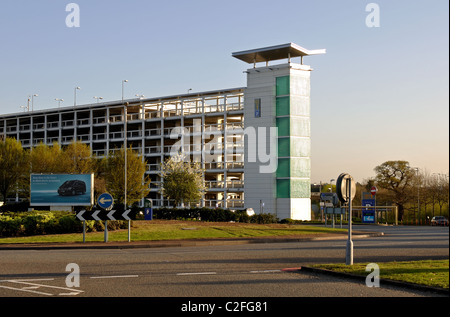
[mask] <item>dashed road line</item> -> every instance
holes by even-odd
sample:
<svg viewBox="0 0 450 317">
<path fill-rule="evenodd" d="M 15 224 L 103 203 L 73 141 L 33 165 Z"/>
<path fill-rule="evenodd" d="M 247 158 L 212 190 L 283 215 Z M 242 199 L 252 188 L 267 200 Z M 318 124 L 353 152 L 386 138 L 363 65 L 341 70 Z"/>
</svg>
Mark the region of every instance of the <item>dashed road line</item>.
<svg viewBox="0 0 450 317">
<path fill-rule="evenodd" d="M 138 275 L 117 275 L 115 276 L 94 276 L 89 278 L 94 279 L 103 279 L 120 278 L 136 278 L 140 276 Z"/>
</svg>

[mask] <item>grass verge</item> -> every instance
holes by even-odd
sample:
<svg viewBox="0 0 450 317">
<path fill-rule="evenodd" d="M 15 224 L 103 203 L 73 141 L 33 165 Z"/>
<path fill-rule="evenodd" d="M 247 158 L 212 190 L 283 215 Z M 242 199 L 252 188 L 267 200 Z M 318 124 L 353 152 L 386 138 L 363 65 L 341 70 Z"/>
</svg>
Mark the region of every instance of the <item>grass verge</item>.
<svg viewBox="0 0 450 317">
<path fill-rule="evenodd" d="M 131 236 L 132 241 L 157 241 L 168 240 L 191 239 L 232 238 L 280 237 L 289 237 L 318 236 L 332 234 L 344 234 L 348 231 L 344 229 L 323 228 L 314 226 L 302 225 L 278 224 L 259 224 L 212 222 L 161 220 L 156 220 L 152 221 L 132 221 Z M 72 243 L 82 241 L 82 233 L 70 234 L 45 235 L 24 237 L 6 238 L 0 239 L 0 244 L 11 243 Z M 128 230 L 117 230 L 108 232 L 108 241 L 112 242 L 117 241 L 127 241 Z M 91 232 L 86 234 L 86 242 L 100 242 L 104 240 L 104 232 Z"/>
<path fill-rule="evenodd" d="M 449 259 L 446 260 L 433 260 L 411 261 L 375 263 L 380 267 L 380 279 L 387 279 L 434 287 L 449 289 Z M 357 263 L 350 266 L 343 264 L 324 264 L 314 265 L 310 267 L 329 270 L 339 272 L 355 274 L 356 275 L 366 276 L 371 272 L 366 272 L 365 269 L 368 263 Z"/>
</svg>

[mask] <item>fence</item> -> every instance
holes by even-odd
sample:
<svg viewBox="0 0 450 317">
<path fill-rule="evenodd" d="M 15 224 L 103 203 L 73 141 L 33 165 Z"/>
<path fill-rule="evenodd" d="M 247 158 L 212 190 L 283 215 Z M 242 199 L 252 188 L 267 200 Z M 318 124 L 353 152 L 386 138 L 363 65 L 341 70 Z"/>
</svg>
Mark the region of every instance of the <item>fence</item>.
<svg viewBox="0 0 450 317">
<path fill-rule="evenodd" d="M 374 224 L 382 224 L 380 223 L 398 225 L 398 206 L 352 206 L 352 219 L 358 222 L 363 220 L 363 212 L 373 213 L 374 219 Z M 334 229 L 335 222 L 336 222 L 338 219 L 342 228 L 342 221 L 348 221 L 348 206 L 343 207 L 325 207 L 322 211 L 322 217 L 327 227 L 328 220 L 330 220 Z"/>
</svg>

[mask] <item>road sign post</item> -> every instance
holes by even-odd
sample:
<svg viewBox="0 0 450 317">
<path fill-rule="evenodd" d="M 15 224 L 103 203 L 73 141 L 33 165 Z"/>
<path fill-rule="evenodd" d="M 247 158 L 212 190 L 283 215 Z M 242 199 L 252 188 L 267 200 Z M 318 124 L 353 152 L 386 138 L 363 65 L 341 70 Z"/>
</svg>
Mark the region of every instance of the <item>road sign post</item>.
<svg viewBox="0 0 450 317">
<path fill-rule="evenodd" d="M 356 191 L 356 185 L 352 177 L 349 174 L 341 173 L 336 182 L 336 189 L 338 196 L 342 203 L 348 203 L 349 214 L 349 218 L 348 222 L 349 226 L 348 231 L 348 238 L 346 246 L 346 265 L 353 265 L 353 253 L 352 230 L 352 201 L 355 195 Z"/>
<path fill-rule="evenodd" d="M 100 207 L 107 211 L 109 211 L 112 209 L 114 201 L 112 195 L 111 195 L 108 193 L 104 193 L 100 195 L 97 202 L 99 206 Z M 105 220 L 105 221 L 104 242 L 107 243 L 108 241 L 108 220 Z"/>
<path fill-rule="evenodd" d="M 376 195 L 378 190 L 376 186 L 372 186 L 371 189 L 371 193 L 373 197 L 374 201 L 374 222 L 377 222 L 377 218 L 376 205 Z"/>
</svg>

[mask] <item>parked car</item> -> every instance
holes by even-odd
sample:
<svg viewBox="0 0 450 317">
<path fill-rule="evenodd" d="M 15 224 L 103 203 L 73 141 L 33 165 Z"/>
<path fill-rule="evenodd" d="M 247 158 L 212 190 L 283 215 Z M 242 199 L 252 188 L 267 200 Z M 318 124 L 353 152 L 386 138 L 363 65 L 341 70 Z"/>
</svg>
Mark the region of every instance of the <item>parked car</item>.
<svg viewBox="0 0 450 317">
<path fill-rule="evenodd" d="M 86 183 L 80 180 L 68 180 L 61 185 L 58 190 L 58 194 L 61 196 L 69 196 L 84 195 L 86 192 Z"/>
<path fill-rule="evenodd" d="M 443 216 L 434 216 L 431 221 L 431 225 L 434 226 L 448 226 L 449 224 L 448 219 Z"/>
</svg>

